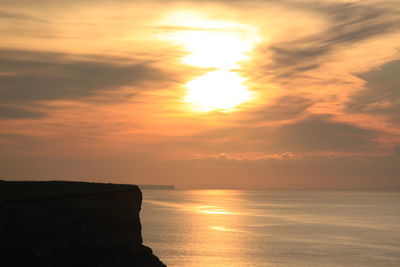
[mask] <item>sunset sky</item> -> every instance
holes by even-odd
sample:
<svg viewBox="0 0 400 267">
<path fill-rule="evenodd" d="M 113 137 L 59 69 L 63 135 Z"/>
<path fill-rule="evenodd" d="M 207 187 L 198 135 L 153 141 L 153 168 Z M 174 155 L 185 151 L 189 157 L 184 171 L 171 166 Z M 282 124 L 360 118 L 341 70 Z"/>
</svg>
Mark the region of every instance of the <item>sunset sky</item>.
<svg viewBox="0 0 400 267">
<path fill-rule="evenodd" d="M 18 180 L 45 179 L 80 180 L 103 182 L 153 184 L 173 184 L 180 188 L 310 189 L 400 189 L 400 1 L 326 0 L 322 1 L 304 0 L 169 1 L 87 0 L 56 1 L 52 0 L 0 0 L 0 179 Z"/>
</svg>

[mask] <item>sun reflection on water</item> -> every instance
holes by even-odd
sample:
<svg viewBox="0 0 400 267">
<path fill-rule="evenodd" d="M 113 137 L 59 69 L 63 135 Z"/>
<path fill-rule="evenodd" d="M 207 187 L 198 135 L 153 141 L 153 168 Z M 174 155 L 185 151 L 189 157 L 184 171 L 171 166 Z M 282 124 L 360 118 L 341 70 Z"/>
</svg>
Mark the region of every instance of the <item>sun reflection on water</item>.
<svg viewBox="0 0 400 267">
<path fill-rule="evenodd" d="M 242 232 L 244 231 L 228 228 L 220 226 L 211 226 L 210 229 L 217 230 L 217 231 L 230 232 Z"/>
<path fill-rule="evenodd" d="M 383 260 L 394 266 L 397 258 L 398 248 L 393 238 L 398 230 L 398 216 L 393 216 L 398 209 L 399 194 L 375 193 L 368 195 L 364 193 L 322 192 L 291 192 L 211 190 L 173 190 L 165 192 L 144 192 L 144 205 L 141 218 L 144 228 L 144 242 L 154 248 L 157 255 L 164 259 L 169 266 L 184 267 L 203 267 L 290 266 L 340 266 L 336 259 L 343 257 L 341 265 L 351 262 L 351 266 L 360 266 L 360 261 L 352 256 L 358 254 L 370 255 L 374 250 L 380 257 L 369 262 L 371 266 Z M 331 255 L 330 260 L 335 264 L 327 264 L 327 255 Z M 389 255 L 384 260 L 379 254 Z"/>
<path fill-rule="evenodd" d="M 220 207 L 210 206 L 200 206 L 199 208 L 198 206 L 197 212 L 205 214 L 211 214 L 228 215 L 232 215 L 237 214 L 239 213 L 232 212 Z"/>
<path fill-rule="evenodd" d="M 239 243 L 245 241 L 245 236 L 244 229 L 240 229 L 246 224 L 246 216 L 242 216 L 240 212 L 243 207 L 239 192 L 226 190 L 202 190 L 188 192 L 188 198 L 190 198 L 196 203 L 201 203 L 201 205 L 197 205 L 193 210 L 191 223 L 193 223 L 192 232 L 187 234 L 189 239 L 198 244 L 207 244 L 207 247 L 201 247 L 203 257 L 198 258 L 202 262 L 193 263 L 189 266 L 199 266 L 208 267 L 213 266 L 217 263 L 221 266 L 234 266 L 238 263 L 226 261 L 234 258 L 230 255 L 235 255 L 236 260 L 241 258 L 240 248 Z M 246 262 L 244 258 L 242 262 Z"/>
<path fill-rule="evenodd" d="M 229 190 L 184 190 L 178 192 L 179 198 L 174 200 L 175 192 L 171 193 L 171 198 L 157 198 L 157 193 L 155 198 L 144 197 L 144 202 L 154 205 L 153 207 L 159 207 L 160 211 L 164 210 L 170 212 L 168 216 L 172 216 L 174 225 L 180 224 L 184 231 L 180 234 L 164 232 L 162 236 L 174 244 L 174 248 L 182 251 L 191 257 L 184 256 L 180 256 L 170 261 L 174 266 L 197 267 L 211 267 L 218 263 L 218 266 L 225 267 L 243 267 L 248 260 L 243 252 L 243 247 L 248 247 L 247 241 L 250 233 L 247 228 L 249 216 L 246 215 L 246 201 L 243 197 L 243 191 Z M 171 249 L 168 244 L 162 243 L 160 245 L 166 250 Z M 153 212 L 151 216 L 157 216 L 158 212 Z M 182 217 L 175 217 L 175 215 L 179 216 L 179 214 L 186 214 Z M 170 222 L 162 222 L 163 225 Z"/>
</svg>

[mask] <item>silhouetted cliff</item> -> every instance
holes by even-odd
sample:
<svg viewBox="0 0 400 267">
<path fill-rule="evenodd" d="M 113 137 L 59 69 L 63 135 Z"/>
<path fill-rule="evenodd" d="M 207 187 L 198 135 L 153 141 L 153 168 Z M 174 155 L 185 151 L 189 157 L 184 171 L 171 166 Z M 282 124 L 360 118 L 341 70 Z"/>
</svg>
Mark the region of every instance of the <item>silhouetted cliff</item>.
<svg viewBox="0 0 400 267">
<path fill-rule="evenodd" d="M 50 266 L 55 267 L 68 266 L 141 267 L 160 267 L 165 265 L 152 253 L 151 249 L 142 245 L 141 227 L 139 215 L 142 199 L 141 191 L 137 186 L 129 185 L 101 184 L 73 182 L 10 182 L 0 181 L 0 266 L 12 267 L 17 266 Z"/>
</svg>

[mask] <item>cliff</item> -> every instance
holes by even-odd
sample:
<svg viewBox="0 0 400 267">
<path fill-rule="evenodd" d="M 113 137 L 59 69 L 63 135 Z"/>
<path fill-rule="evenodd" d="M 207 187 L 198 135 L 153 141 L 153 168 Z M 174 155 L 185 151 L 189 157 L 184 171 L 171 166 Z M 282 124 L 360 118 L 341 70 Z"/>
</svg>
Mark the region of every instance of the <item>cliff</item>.
<svg viewBox="0 0 400 267">
<path fill-rule="evenodd" d="M 139 213 L 141 208 L 142 196 L 140 189 L 136 186 L 130 185 L 122 185 L 55 181 L 47 182 L 10 182 L 0 181 L 0 266 L 10 267 L 17 266 L 59 267 L 63 266 L 118 267 L 160 267 L 165 265 L 152 253 L 151 249 L 142 244 L 141 227 Z"/>
</svg>

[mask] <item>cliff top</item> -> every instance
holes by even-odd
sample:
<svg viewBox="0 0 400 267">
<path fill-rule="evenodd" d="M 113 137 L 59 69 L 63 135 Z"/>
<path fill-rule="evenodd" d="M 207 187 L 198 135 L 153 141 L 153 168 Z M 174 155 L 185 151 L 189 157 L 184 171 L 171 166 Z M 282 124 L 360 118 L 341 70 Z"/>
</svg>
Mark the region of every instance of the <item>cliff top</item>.
<svg viewBox="0 0 400 267">
<path fill-rule="evenodd" d="M 86 182 L 59 181 L 6 181 L 0 180 L 0 203 L 17 201 L 28 200 L 35 200 L 52 198 L 56 198 L 64 196 L 75 195 L 98 194 L 127 191 L 133 191 L 138 192 L 139 190 L 138 186 L 134 185 L 122 184 L 90 183 Z"/>
</svg>

